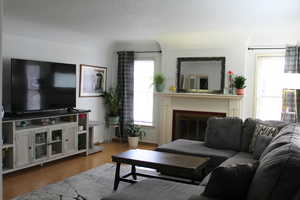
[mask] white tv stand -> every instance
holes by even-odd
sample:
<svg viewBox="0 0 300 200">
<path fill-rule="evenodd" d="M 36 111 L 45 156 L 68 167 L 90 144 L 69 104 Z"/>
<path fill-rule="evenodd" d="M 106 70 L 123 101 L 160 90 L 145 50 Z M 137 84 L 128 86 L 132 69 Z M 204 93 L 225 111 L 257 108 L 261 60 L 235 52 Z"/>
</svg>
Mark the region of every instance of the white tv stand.
<svg viewBox="0 0 300 200">
<path fill-rule="evenodd" d="M 62 111 L 28 115 L 4 118 L 2 123 L 3 141 L 2 154 L 3 152 L 3 172 L 4 174 L 37 165 L 41 165 L 48 162 L 70 156 L 82 153 L 88 155 L 89 141 L 89 120 L 88 113 L 91 111 L 85 110 L 79 110 L 77 111 Z"/>
</svg>

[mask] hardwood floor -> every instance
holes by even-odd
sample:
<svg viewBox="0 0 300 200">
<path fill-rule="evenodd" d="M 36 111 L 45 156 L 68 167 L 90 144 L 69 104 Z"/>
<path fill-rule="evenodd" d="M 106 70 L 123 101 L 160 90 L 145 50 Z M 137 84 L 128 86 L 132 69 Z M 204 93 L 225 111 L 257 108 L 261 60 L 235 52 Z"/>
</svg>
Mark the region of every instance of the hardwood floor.
<svg viewBox="0 0 300 200">
<path fill-rule="evenodd" d="M 88 156 L 84 156 L 80 155 L 46 164 L 42 167 L 34 167 L 17 172 L 12 173 L 4 176 L 4 200 L 8 200 L 12 198 L 31 191 L 42 187 L 47 185 L 53 183 L 63 180 L 69 177 L 104 164 L 112 162 L 111 157 L 112 155 L 120 153 L 129 149 L 128 144 L 126 143 L 113 142 L 106 144 L 100 144 L 105 147 L 104 151 L 94 154 Z M 141 144 L 138 148 L 152 150 L 157 146 L 155 145 L 145 144 Z"/>
</svg>

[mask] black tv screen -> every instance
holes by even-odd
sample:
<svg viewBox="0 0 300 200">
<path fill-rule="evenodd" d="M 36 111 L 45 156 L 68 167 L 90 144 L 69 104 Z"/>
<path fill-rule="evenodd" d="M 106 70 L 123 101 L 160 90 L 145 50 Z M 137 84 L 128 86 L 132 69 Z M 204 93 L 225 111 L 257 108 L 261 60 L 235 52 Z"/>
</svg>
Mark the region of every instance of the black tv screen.
<svg viewBox="0 0 300 200">
<path fill-rule="evenodd" d="M 28 60 L 18 59 L 11 59 L 11 109 L 14 113 L 61 109 L 76 107 L 76 65 L 72 64 L 67 64 L 48 62 Z"/>
</svg>

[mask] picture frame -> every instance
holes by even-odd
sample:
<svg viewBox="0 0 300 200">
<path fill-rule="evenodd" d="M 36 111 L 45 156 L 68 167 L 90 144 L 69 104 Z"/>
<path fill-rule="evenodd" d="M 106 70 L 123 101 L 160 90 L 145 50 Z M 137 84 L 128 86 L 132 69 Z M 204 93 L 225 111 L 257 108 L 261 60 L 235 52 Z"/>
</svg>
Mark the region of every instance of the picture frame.
<svg viewBox="0 0 300 200">
<path fill-rule="evenodd" d="M 79 97 L 99 97 L 103 96 L 107 89 L 107 67 L 94 66 L 92 65 L 80 64 L 80 86 Z"/>
</svg>

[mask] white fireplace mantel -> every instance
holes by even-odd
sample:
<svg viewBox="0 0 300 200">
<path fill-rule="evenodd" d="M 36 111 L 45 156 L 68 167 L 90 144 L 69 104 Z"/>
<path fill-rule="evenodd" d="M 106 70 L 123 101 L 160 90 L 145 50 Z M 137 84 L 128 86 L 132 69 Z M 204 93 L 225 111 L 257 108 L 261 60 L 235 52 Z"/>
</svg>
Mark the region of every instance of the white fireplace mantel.
<svg viewBox="0 0 300 200">
<path fill-rule="evenodd" d="M 166 143 L 171 142 L 172 138 L 172 131 L 173 111 L 176 110 L 193 111 L 204 112 L 225 113 L 229 117 L 242 117 L 242 102 L 243 96 L 239 95 L 219 94 L 197 93 L 155 93 L 159 98 L 160 108 L 159 131 L 159 143 L 162 144 Z"/>
</svg>

